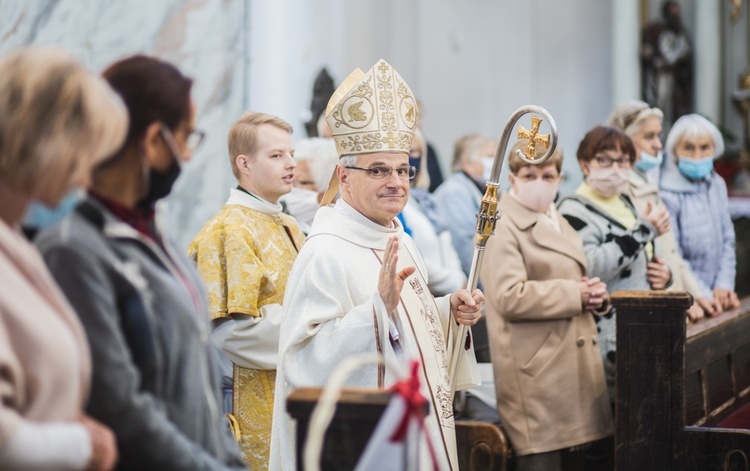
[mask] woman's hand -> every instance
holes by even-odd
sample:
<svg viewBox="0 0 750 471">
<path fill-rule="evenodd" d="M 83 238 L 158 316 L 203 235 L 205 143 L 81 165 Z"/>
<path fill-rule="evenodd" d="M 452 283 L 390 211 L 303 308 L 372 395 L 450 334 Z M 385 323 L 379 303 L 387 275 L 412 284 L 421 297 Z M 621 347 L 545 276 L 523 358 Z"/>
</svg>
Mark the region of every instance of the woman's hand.
<svg viewBox="0 0 750 471">
<path fill-rule="evenodd" d="M 450 298 L 451 310 L 456 322 L 469 326 L 475 325 L 481 317 L 481 311 L 484 300 L 484 295 L 479 289 L 475 289 L 471 295 L 466 289 L 461 289 L 452 294 Z"/>
<path fill-rule="evenodd" d="M 645 210 L 642 214 L 642 217 L 653 225 L 656 229 L 658 234 L 661 235 L 669 231 L 670 229 L 669 213 L 664 205 L 658 205 L 654 208 L 649 201 Z"/>
<path fill-rule="evenodd" d="M 92 454 L 86 469 L 88 471 L 109 471 L 115 468 L 118 457 L 115 435 L 108 427 L 88 416 L 84 415 L 78 420 L 88 431 L 91 438 L 92 450 Z"/>
<path fill-rule="evenodd" d="M 578 285 L 581 296 L 581 302 L 582 310 L 599 310 L 608 298 L 606 284 L 597 277 L 592 278 L 582 277 L 582 278 Z"/>
<path fill-rule="evenodd" d="M 723 312 L 723 309 L 719 300 L 703 297 L 696 299 L 696 303 L 705 311 L 706 316 L 711 317 L 717 316 Z"/>
<path fill-rule="evenodd" d="M 729 310 L 738 309 L 740 305 L 739 299 L 736 293 L 730 290 L 715 288 L 713 291 L 714 298 L 720 303 L 723 310 Z"/>
<path fill-rule="evenodd" d="M 686 312 L 688 317 L 690 321 L 695 322 L 699 320 L 705 316 L 705 312 L 697 300 L 696 300 L 690 308 Z"/>
<path fill-rule="evenodd" d="M 672 274 L 669 266 L 654 254 L 653 261 L 647 264 L 647 279 L 652 289 L 657 290 L 661 290 L 666 288 L 671 280 Z"/>
<path fill-rule="evenodd" d="M 393 236 L 388 242 L 384 253 L 383 264 L 380 271 L 378 285 L 378 290 L 388 312 L 389 313 L 393 312 L 398 306 L 400 298 L 400 293 L 406 278 L 416 271 L 416 267 L 408 267 L 397 273 L 398 252 L 399 242 L 397 236 Z"/>
</svg>

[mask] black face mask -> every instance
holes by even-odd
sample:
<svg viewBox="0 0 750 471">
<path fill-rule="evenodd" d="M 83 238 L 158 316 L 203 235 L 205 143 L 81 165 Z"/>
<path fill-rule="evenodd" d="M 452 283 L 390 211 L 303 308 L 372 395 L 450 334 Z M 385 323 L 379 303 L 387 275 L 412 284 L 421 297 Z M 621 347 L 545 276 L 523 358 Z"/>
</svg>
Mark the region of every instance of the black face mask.
<svg viewBox="0 0 750 471">
<path fill-rule="evenodd" d="M 178 178 L 181 172 L 181 165 L 174 160 L 166 171 L 161 172 L 151 167 L 149 173 L 149 182 L 147 195 L 140 201 L 139 206 L 153 206 L 156 202 L 165 197 L 170 193 L 175 182 Z"/>
<path fill-rule="evenodd" d="M 159 171 L 152 167 L 149 169 L 148 188 L 146 196 L 139 202 L 139 206 L 144 207 L 152 207 L 161 199 L 169 195 L 175 182 L 178 178 L 181 172 L 181 167 L 180 160 L 173 149 L 174 145 L 168 144 L 172 160 L 169 168 L 165 171 Z M 165 140 L 169 139 L 165 136 Z"/>
</svg>

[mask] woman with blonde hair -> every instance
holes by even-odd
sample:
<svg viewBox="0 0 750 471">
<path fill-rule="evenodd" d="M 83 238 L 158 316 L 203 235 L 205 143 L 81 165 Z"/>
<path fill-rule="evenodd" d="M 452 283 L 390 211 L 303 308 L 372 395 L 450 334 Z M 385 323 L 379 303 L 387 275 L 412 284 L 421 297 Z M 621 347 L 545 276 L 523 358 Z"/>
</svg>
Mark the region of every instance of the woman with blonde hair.
<svg viewBox="0 0 750 471">
<path fill-rule="evenodd" d="M 630 137 L 636 150 L 635 163 L 630 172 L 629 185 L 626 192 L 639 211 L 644 212 L 649 205 L 656 207 L 664 204 L 659 196 L 657 183 L 663 157 L 661 137 L 663 114 L 658 108 L 651 108 L 647 103 L 637 100 L 632 100 L 623 103 L 615 109 L 609 119 L 609 124 L 622 130 Z M 648 267 L 650 277 L 654 280 L 661 278 L 661 282 L 671 290 L 686 290 L 694 297 L 695 302 L 688 311 L 688 315 L 691 320 L 701 319 L 705 314 L 712 316 L 721 312 L 721 307 L 709 297 L 704 296 L 697 281 L 678 251 L 674 231 L 668 231 L 654 239 L 654 253 Z M 665 270 L 663 264 L 658 262 L 664 262 L 670 270 Z"/>
<path fill-rule="evenodd" d="M 11 52 L 0 60 L 0 230 L 0 372 L 0 470 L 107 470 L 113 468 L 117 458 L 114 436 L 110 430 L 83 412 L 90 385 L 91 359 L 84 332 L 75 314 L 44 265 L 37 251 L 20 233 L 20 222 L 32 198 L 54 208 L 72 189 L 85 185 L 92 168 L 116 150 L 124 139 L 127 128 L 127 114 L 121 101 L 101 79 L 89 73 L 73 58 L 55 49 L 25 48 Z"/>
</svg>

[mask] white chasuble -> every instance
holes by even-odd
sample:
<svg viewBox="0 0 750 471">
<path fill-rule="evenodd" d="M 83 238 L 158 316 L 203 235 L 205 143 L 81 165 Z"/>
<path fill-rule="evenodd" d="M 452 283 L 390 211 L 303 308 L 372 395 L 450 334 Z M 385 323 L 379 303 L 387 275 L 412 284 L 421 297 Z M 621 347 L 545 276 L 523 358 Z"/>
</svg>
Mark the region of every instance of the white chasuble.
<svg viewBox="0 0 750 471">
<path fill-rule="evenodd" d="M 431 407 L 426 420 L 426 429 L 440 468 L 457 470 L 455 430 L 450 392 L 449 363 L 459 329 L 451 314 L 449 296 L 433 298 L 428 289 L 424 263 L 413 241 L 396 221 L 394 228 L 386 228 L 370 221 L 340 199 L 335 206 L 322 207 L 316 215 L 311 231 L 292 268 L 284 300 L 284 319 L 281 331 L 271 449 L 271 469 L 296 470 L 296 427 L 286 412 L 286 397 L 297 387 L 321 387 L 338 364 L 350 355 L 379 352 L 402 365 L 405 373 L 412 358 L 421 363 L 421 390 Z M 382 257 L 389 238 L 395 235 L 399 238 L 398 270 L 414 265 L 417 270 L 405 281 L 398 308 L 389 316 L 377 290 Z M 398 379 L 395 372 L 373 365 L 363 368 L 349 377 L 346 387 L 388 388 Z M 461 349 L 455 379 L 458 391 L 479 384 L 479 375 L 472 345 Z M 423 440 L 420 456 L 420 469 L 431 469 L 431 456 Z"/>
</svg>

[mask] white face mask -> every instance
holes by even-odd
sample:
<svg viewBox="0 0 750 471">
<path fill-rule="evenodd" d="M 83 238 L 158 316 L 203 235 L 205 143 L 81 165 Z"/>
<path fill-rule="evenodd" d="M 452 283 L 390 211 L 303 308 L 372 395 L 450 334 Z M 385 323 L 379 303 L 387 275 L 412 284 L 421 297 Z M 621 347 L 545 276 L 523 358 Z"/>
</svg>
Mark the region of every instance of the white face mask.
<svg viewBox="0 0 750 471">
<path fill-rule="evenodd" d="M 555 199 L 561 182 L 558 178 L 553 182 L 546 182 L 540 178 L 527 182 L 513 175 L 513 189 L 518 200 L 522 205 L 531 210 L 539 212 L 546 212 Z"/>
<path fill-rule="evenodd" d="M 490 180 L 492 167 L 495 159 L 494 156 L 488 156 L 484 157 L 480 157 L 483 165 L 483 178 L 486 182 Z"/>
<path fill-rule="evenodd" d="M 605 198 L 610 198 L 619 195 L 626 189 L 629 182 L 630 168 L 620 168 L 615 166 L 607 168 L 589 168 L 589 174 L 585 179 L 590 188 L 599 196 Z"/>
<path fill-rule="evenodd" d="M 319 206 L 318 198 L 318 193 L 314 191 L 295 187 L 292 191 L 281 198 L 285 204 L 289 213 L 301 222 L 311 224 Z"/>
</svg>

